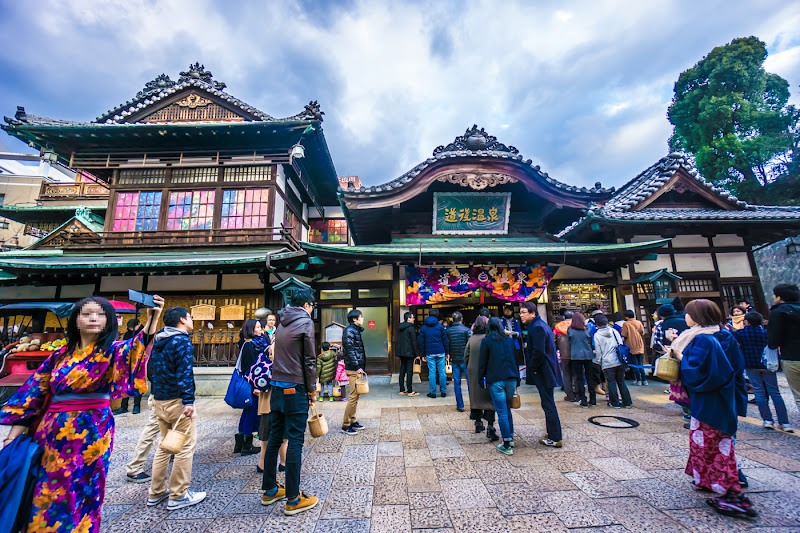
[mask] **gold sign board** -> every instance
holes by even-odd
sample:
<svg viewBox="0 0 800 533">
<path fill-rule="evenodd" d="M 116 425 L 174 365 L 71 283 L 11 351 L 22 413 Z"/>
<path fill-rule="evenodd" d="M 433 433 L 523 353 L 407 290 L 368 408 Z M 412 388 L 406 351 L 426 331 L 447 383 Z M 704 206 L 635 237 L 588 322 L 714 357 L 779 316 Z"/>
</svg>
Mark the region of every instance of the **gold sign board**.
<svg viewBox="0 0 800 533">
<path fill-rule="evenodd" d="M 220 308 L 220 320 L 244 320 L 245 316 L 245 307 L 240 305 L 228 305 Z"/>
<path fill-rule="evenodd" d="M 216 312 L 216 306 L 204 304 L 197 305 L 191 306 L 190 310 L 191 314 L 193 320 L 214 320 Z"/>
</svg>

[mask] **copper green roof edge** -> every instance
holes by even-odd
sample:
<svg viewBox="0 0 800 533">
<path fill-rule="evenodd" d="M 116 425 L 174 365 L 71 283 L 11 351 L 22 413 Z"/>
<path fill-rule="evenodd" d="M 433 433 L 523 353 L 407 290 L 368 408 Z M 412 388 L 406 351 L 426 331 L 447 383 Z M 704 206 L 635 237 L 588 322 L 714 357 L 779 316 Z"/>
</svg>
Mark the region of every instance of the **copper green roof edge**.
<svg viewBox="0 0 800 533">
<path fill-rule="evenodd" d="M 83 207 L 94 210 L 107 210 L 108 206 L 96 205 L 81 205 L 38 206 L 24 206 L 4 205 L 0 205 L 0 213 L 7 212 L 17 212 L 21 213 L 34 212 L 66 211 L 74 213 L 76 209 Z"/>
<path fill-rule="evenodd" d="M 201 122 L 179 123 L 145 123 L 141 122 L 127 123 L 111 123 L 47 124 L 22 123 L 18 124 L 2 124 L 0 127 L 7 132 L 18 131 L 43 130 L 51 131 L 68 130 L 96 130 L 137 129 L 154 129 L 177 128 L 181 129 L 202 128 L 228 128 L 232 127 L 241 128 L 246 127 L 253 128 L 269 126 L 290 126 L 304 127 L 315 124 L 316 120 L 282 120 L 278 119 L 274 121 L 248 121 L 226 122 Z"/>
<path fill-rule="evenodd" d="M 631 283 L 635 285 L 640 283 L 652 281 L 662 276 L 662 275 L 674 280 L 682 280 L 683 278 L 665 269 L 660 270 L 649 273 L 643 275 L 636 280 Z"/>
<path fill-rule="evenodd" d="M 487 242 L 457 243 L 437 243 L 435 248 L 431 249 L 430 242 L 423 242 L 422 253 L 428 255 L 432 254 L 451 255 L 470 253 L 470 254 L 493 255 L 546 254 L 559 255 L 565 252 L 573 254 L 586 254 L 602 252 L 617 252 L 641 250 L 663 247 L 668 243 L 669 239 L 632 243 L 589 244 L 561 243 L 536 243 L 524 241 L 486 243 Z M 401 247 L 394 244 L 343 246 L 307 243 L 302 243 L 302 247 L 310 254 L 314 252 L 347 255 L 407 255 L 412 256 L 420 253 L 419 241 L 406 243 Z"/>
<path fill-rule="evenodd" d="M 0 270 L 0 281 L 4 281 L 13 280 L 17 278 L 18 277 L 10 273 Z"/>
<path fill-rule="evenodd" d="M 208 266 L 219 265 L 236 265 L 265 262 L 267 250 L 240 257 L 226 257 L 218 252 L 204 256 L 185 254 L 183 259 L 177 260 L 158 261 L 151 257 L 153 254 L 142 255 L 140 261 L 133 260 L 136 258 L 124 256 L 64 254 L 51 256 L 21 256 L 18 261 L 0 254 L 0 269 L 25 270 L 39 269 L 58 270 L 81 268 L 107 268 L 116 269 L 130 267 L 139 268 Z M 58 259 L 60 262 L 47 262 L 46 259 Z M 109 261 L 113 257 L 117 257 L 118 261 Z"/>
</svg>

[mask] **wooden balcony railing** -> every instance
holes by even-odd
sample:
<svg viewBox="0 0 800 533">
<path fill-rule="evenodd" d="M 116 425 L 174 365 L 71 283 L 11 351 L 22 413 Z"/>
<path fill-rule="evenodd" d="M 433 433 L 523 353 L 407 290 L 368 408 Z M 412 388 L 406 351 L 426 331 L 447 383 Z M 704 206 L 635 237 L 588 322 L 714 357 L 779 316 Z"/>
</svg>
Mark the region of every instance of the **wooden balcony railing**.
<svg viewBox="0 0 800 533">
<path fill-rule="evenodd" d="M 77 182 L 79 183 L 62 184 L 42 183 L 39 195 L 39 199 L 76 199 L 80 198 L 91 199 L 99 199 L 108 198 L 109 194 L 108 188 L 100 184 L 89 182 Z"/>
<path fill-rule="evenodd" d="M 230 246 L 277 242 L 285 242 L 292 250 L 301 250 L 300 245 L 292 234 L 292 228 L 282 227 L 226 230 L 214 229 L 206 230 L 140 231 L 117 231 L 101 232 L 96 234 L 82 233 L 66 234 L 52 243 L 58 247 L 66 245 L 88 249 L 128 247 L 161 248 L 181 246 L 197 247 L 213 245 L 226 245 Z"/>
</svg>

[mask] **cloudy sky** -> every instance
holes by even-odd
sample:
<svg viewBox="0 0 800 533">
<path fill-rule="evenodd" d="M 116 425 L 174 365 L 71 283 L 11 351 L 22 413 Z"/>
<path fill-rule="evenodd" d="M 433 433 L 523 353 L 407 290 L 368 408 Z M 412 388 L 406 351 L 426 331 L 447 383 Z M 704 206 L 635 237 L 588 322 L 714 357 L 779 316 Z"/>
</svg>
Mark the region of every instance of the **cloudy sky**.
<svg viewBox="0 0 800 533">
<path fill-rule="evenodd" d="M 665 154 L 671 128 L 665 116 L 675 79 L 715 47 L 741 36 L 756 35 L 766 43 L 770 54 L 765 67 L 790 81 L 793 103 L 800 104 L 800 2 L 795 0 L 725 1 L 573 1 L 483 2 L 275 1 L 39 0 L 0 0 L 0 114 L 11 116 L 21 104 L 29 113 L 70 120 L 89 120 L 135 95 L 147 81 L 164 71 L 173 79 L 193 61 L 200 61 L 235 96 L 274 116 L 290 116 L 300 111 L 309 100 L 318 100 L 325 112 L 324 130 L 339 175 L 359 175 L 368 186 L 394 179 L 475 123 L 536 162 L 554 178 L 576 185 L 620 185 Z M 2 133 L 0 141 L 16 152 L 26 150 L 22 143 Z"/>
</svg>

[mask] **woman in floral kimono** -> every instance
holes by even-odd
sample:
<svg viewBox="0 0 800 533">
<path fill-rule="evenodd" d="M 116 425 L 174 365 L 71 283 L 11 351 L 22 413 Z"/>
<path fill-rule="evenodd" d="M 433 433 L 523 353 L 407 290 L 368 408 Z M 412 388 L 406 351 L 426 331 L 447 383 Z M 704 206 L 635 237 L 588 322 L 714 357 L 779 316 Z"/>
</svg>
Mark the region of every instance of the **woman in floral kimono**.
<svg viewBox="0 0 800 533">
<path fill-rule="evenodd" d="M 67 325 L 67 345 L 49 356 L 31 377 L 0 410 L 0 424 L 12 425 L 3 446 L 28 430 L 43 450 L 42 469 L 35 487 L 28 532 L 60 533 L 69 531 L 82 533 L 99 532 L 107 471 L 114 438 L 114 420 L 109 406 L 110 400 L 129 396 L 135 392 L 146 392 L 146 366 L 149 353 L 147 346 L 152 338 L 165 301 L 158 296 L 154 296 L 157 307 L 147 309 L 147 322 L 143 331 L 128 341 L 117 341 L 117 323 L 114 309 L 108 301 L 99 297 L 90 297 L 76 303 Z"/>
</svg>

